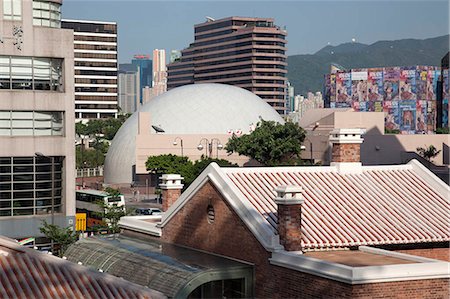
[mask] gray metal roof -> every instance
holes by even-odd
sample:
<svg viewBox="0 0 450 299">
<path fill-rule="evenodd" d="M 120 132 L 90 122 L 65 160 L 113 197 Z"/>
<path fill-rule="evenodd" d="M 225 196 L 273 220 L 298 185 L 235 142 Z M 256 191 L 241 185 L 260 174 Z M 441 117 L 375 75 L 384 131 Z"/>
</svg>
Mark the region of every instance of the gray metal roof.
<svg viewBox="0 0 450 299">
<path fill-rule="evenodd" d="M 185 297 L 198 286 L 209 281 L 224 279 L 247 277 L 251 282 L 252 266 L 247 264 L 221 257 L 170 244 L 147 240 L 141 240 L 120 235 L 115 238 L 109 237 L 93 237 L 80 240 L 66 251 L 67 259 L 74 262 L 81 262 L 85 265 L 143 286 L 159 291 L 167 296 L 176 298 Z"/>
</svg>

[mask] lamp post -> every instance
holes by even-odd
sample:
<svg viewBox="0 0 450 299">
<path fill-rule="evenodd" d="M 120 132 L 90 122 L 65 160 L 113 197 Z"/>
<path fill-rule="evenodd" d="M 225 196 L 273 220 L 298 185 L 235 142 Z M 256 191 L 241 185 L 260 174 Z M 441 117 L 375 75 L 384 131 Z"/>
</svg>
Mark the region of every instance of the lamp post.
<svg viewBox="0 0 450 299">
<path fill-rule="evenodd" d="M 181 153 L 181 157 L 185 156 L 184 155 L 183 150 L 184 150 L 183 145 L 183 139 L 180 137 L 176 137 L 173 142 L 173 146 L 177 146 L 178 145 L 177 140 L 181 141 L 180 142 Z"/>
<path fill-rule="evenodd" d="M 202 138 L 199 143 L 197 147 L 197 148 L 199 151 L 203 150 L 204 147 L 205 149 L 206 157 L 211 159 L 214 142 L 216 143 L 216 158 L 218 158 L 218 151 L 222 149 L 223 147 L 219 139 L 215 138 L 212 138 L 210 142 L 210 140 L 206 138 Z M 204 142 L 205 142 L 205 147 L 201 144 Z"/>
</svg>

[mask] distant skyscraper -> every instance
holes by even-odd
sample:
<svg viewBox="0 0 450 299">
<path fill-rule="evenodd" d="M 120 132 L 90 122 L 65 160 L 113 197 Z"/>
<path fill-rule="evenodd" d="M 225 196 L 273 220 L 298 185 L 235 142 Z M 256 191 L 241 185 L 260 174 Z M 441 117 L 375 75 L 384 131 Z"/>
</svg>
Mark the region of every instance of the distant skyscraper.
<svg viewBox="0 0 450 299">
<path fill-rule="evenodd" d="M 167 91 L 167 80 L 166 61 L 165 50 L 161 50 L 155 49 L 153 52 L 153 77 L 151 95 L 152 98 L 157 96 Z"/>
<path fill-rule="evenodd" d="M 168 89 L 192 83 L 223 83 L 237 86 L 247 89 L 262 98 L 281 114 L 286 114 L 286 76 L 287 72 L 286 51 L 286 31 L 275 25 L 273 19 L 267 18 L 230 17 L 213 21 L 210 17 L 206 22 L 195 25 L 195 40 L 189 47 L 181 51 L 182 55 L 180 59 L 168 65 Z"/>
<path fill-rule="evenodd" d="M 135 55 L 133 60 L 132 58 L 132 64 L 139 68 L 140 75 L 139 82 L 140 92 L 139 103 L 142 104 L 143 102 L 143 96 L 142 89 L 147 86 L 152 87 L 152 60 L 150 59 L 150 55 L 144 54 L 146 55 Z"/>
<path fill-rule="evenodd" d="M 127 113 L 132 113 L 136 111 L 139 106 L 140 91 L 139 82 L 139 72 L 119 72 L 119 78 L 118 82 L 119 82 L 118 88 L 119 92 L 119 106 L 122 112 Z"/>
<path fill-rule="evenodd" d="M 79 20 L 67 20 L 62 20 L 62 28 L 73 29 L 74 33 L 75 71 L 75 113 L 77 119 L 91 119 L 117 116 L 118 93 L 117 90 L 117 23 L 113 22 L 106 22 Z"/>
</svg>

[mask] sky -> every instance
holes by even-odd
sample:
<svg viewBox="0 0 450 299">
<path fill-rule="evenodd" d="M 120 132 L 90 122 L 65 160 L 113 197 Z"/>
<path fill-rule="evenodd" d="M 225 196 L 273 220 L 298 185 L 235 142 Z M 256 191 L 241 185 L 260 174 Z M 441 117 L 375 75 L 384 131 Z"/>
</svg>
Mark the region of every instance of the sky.
<svg viewBox="0 0 450 299">
<path fill-rule="evenodd" d="M 231 16 L 270 17 L 275 18 L 275 24 L 288 30 L 288 55 L 303 54 L 313 54 L 328 44 L 337 45 L 347 42 L 351 42 L 353 38 L 358 42 L 368 44 L 381 40 L 391 40 L 409 38 L 423 39 L 449 34 L 449 0 L 434 1 L 428 0 L 398 0 L 394 1 L 386 0 L 371 1 L 367 0 L 294 1 L 194 1 L 190 0 L 178 1 L 158 1 L 144 0 L 138 1 L 120 0 L 63 0 L 63 18 L 92 20 L 113 21 L 118 22 L 119 63 L 129 62 L 134 54 L 150 54 L 153 49 L 181 50 L 194 41 L 194 25 L 205 21 L 206 15 L 216 19 Z"/>
</svg>

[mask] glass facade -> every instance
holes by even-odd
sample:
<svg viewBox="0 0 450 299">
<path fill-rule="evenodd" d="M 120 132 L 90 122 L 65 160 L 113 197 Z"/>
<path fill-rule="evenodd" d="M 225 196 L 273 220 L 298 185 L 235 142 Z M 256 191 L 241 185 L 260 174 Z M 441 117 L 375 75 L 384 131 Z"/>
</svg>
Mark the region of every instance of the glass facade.
<svg viewBox="0 0 450 299">
<path fill-rule="evenodd" d="M 36 215 L 46 215 L 52 213 L 52 200 L 55 214 L 61 212 L 62 198 L 62 157 L 35 157 L 0 157 L 0 217 L 13 216 Z"/>
<path fill-rule="evenodd" d="M 0 136 L 64 136 L 64 116 L 63 112 L 41 111 L 0 111 Z"/>
<path fill-rule="evenodd" d="M 37 26 L 41 26 L 57 28 L 61 28 L 61 5 L 53 2 L 43 1 L 37 1 L 33 0 L 33 25 Z"/>
<path fill-rule="evenodd" d="M 3 0 L 3 11 L 4 19 L 7 20 L 12 20 L 17 21 L 22 19 L 22 6 L 21 4 L 22 0 Z"/>
<path fill-rule="evenodd" d="M 63 60 L 61 59 L 34 57 L 6 56 L 0 56 L 0 90 L 5 89 L 39 90 L 62 91 L 63 86 L 62 81 L 62 68 Z"/>
</svg>

